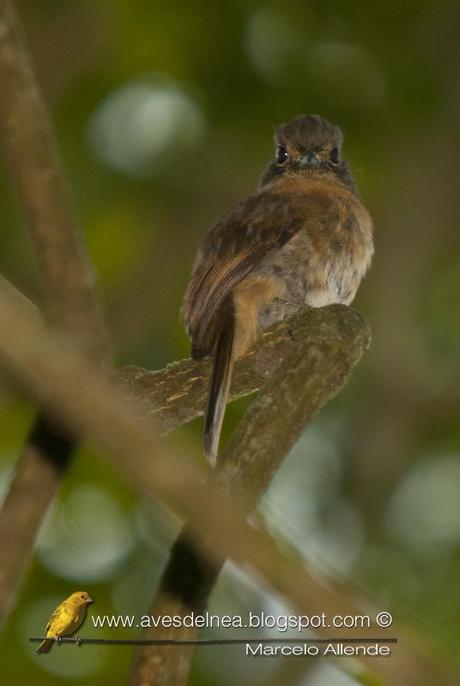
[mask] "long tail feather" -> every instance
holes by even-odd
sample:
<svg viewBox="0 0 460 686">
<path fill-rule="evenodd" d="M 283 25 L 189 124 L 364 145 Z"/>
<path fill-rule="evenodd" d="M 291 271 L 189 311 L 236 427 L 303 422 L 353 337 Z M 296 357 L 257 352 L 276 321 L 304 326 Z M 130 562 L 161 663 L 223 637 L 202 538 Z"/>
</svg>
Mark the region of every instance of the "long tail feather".
<svg viewBox="0 0 460 686">
<path fill-rule="evenodd" d="M 205 416 L 203 437 L 204 451 L 213 466 L 216 462 L 220 437 L 230 386 L 233 364 L 233 358 L 232 354 L 233 348 L 235 323 L 233 307 L 220 333 L 216 346 L 207 407 Z"/>
</svg>

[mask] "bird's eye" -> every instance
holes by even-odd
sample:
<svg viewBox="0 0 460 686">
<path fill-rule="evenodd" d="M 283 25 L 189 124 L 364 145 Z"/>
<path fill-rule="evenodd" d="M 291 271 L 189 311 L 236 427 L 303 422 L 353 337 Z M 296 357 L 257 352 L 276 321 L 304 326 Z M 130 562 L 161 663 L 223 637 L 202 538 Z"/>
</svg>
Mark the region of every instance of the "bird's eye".
<svg viewBox="0 0 460 686">
<path fill-rule="evenodd" d="M 276 155 L 276 162 L 281 165 L 285 163 L 287 161 L 288 157 L 288 153 L 285 147 L 281 146 L 277 146 Z"/>
<path fill-rule="evenodd" d="M 338 147 L 334 147 L 331 151 L 330 156 L 330 160 L 335 164 L 339 163 L 340 159 L 340 152 Z"/>
</svg>

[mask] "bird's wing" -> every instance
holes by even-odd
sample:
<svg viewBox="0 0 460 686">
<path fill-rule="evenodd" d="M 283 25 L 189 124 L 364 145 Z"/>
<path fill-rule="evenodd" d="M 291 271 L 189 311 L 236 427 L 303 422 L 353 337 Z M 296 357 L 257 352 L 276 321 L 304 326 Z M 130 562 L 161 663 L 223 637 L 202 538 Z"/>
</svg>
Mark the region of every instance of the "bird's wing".
<svg viewBox="0 0 460 686">
<path fill-rule="evenodd" d="M 305 190 L 301 194 L 297 188 L 292 191 L 282 188 L 267 188 L 252 195 L 237 205 L 215 225 L 211 229 L 205 237 L 200 247 L 184 302 L 184 316 L 188 332 L 192 340 L 192 351 L 196 357 L 211 354 L 219 328 L 219 310 L 226 310 L 222 306 L 236 285 L 258 265 L 262 259 L 288 242 L 305 224 Z"/>
<path fill-rule="evenodd" d="M 61 633 L 66 627 L 68 623 L 68 616 L 62 603 L 56 607 L 51 616 L 45 630 L 47 635 L 53 636 L 60 635 Z"/>
</svg>

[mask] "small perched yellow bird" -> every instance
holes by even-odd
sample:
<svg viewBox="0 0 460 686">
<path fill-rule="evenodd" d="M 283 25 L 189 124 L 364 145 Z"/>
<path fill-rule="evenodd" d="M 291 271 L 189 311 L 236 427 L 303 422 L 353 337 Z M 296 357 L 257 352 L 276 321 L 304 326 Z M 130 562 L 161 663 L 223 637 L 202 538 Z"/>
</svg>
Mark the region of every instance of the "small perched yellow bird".
<svg viewBox="0 0 460 686">
<path fill-rule="evenodd" d="M 72 635 L 82 624 L 86 618 L 87 606 L 94 601 L 87 592 L 77 591 L 71 595 L 61 603 L 57 607 L 52 614 L 45 630 L 46 634 L 46 638 L 37 649 L 37 653 L 45 653 L 49 651 L 55 639 L 60 637 Z"/>
</svg>

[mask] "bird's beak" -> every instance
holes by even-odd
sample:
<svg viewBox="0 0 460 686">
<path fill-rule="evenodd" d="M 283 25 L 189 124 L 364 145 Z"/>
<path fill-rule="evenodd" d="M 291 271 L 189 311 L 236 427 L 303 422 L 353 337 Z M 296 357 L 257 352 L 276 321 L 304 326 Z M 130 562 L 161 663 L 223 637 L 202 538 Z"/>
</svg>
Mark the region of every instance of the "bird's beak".
<svg viewBox="0 0 460 686">
<path fill-rule="evenodd" d="M 318 166 L 321 162 L 317 155 L 311 151 L 308 151 L 301 156 L 299 160 L 299 164 L 303 167 L 310 166 Z"/>
<path fill-rule="evenodd" d="M 89 604 L 93 603 L 95 601 L 90 597 L 88 596 L 86 603 Z"/>
</svg>

